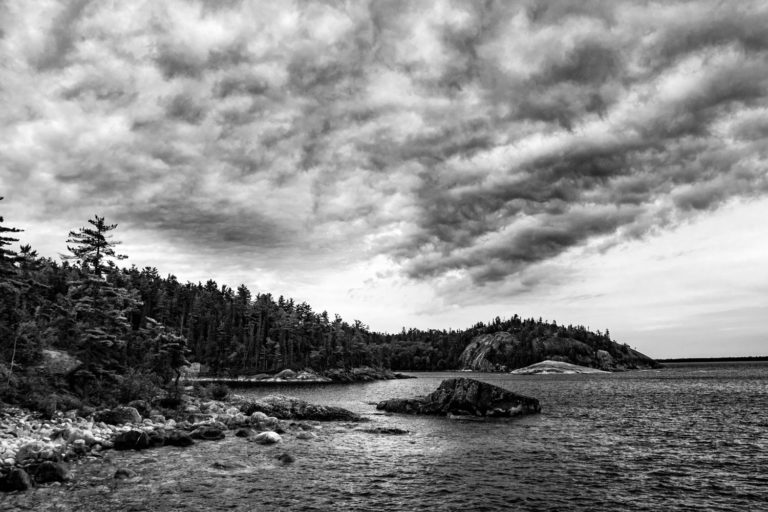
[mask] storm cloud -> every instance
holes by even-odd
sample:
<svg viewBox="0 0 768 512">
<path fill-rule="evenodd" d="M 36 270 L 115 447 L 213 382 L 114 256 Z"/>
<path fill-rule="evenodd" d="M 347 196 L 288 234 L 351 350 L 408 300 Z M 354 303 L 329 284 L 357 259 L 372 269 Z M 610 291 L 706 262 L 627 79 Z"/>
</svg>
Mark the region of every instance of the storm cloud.
<svg viewBox="0 0 768 512">
<path fill-rule="evenodd" d="M 768 194 L 766 158 L 768 122 L 768 4 L 757 1 L 729 5 L 705 0 L 668 3 L 606 2 L 433 2 L 66 2 L 4 3 L 0 24 L 0 185 L 12 218 L 31 223 L 55 218 L 65 232 L 98 210 L 124 226 L 151 232 L 182 247 L 203 247 L 223 254 L 243 252 L 260 264 L 275 258 L 287 265 L 344 264 L 383 255 L 407 279 L 433 279 L 450 274 L 480 286 L 516 277 L 534 284 L 535 272 L 523 279 L 523 273 L 572 249 L 595 244 L 610 246 L 674 225 L 735 199 Z"/>
</svg>

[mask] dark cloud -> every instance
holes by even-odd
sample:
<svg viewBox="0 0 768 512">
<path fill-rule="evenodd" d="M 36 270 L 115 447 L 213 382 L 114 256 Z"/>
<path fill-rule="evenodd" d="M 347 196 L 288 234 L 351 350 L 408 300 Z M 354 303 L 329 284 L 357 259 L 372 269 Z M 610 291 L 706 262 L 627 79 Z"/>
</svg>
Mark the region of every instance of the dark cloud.
<svg viewBox="0 0 768 512">
<path fill-rule="evenodd" d="M 119 222 L 154 230 L 162 237 L 192 246 L 199 241 L 224 253 L 260 249 L 261 262 L 290 253 L 300 265 L 319 257 L 360 262 L 381 255 L 412 279 L 455 277 L 481 285 L 514 279 L 521 290 L 542 281 L 533 270 L 578 248 L 612 246 L 665 228 L 737 198 L 765 195 L 768 82 L 768 9 L 759 1 L 730 6 L 707 0 L 663 4 L 605 1 L 571 2 L 431 2 L 171 2 L 131 9 L 77 1 L 44 11 L 40 18 L 11 7 L 2 26 L 2 55 L 24 55 L 0 69 L 4 108 L 0 132 L 5 144 L 0 163 L 14 179 L 24 173 L 25 196 L 30 202 L 46 200 L 45 213 L 67 209 L 84 197 L 109 206 Z M 39 25 L 39 33 L 14 28 Z"/>
<path fill-rule="evenodd" d="M 36 65 L 39 70 L 44 70 L 65 66 L 64 60 L 74 47 L 77 36 L 76 25 L 91 0 L 74 0 L 65 3 L 60 13 L 52 19 L 43 50 L 37 57 Z"/>
</svg>

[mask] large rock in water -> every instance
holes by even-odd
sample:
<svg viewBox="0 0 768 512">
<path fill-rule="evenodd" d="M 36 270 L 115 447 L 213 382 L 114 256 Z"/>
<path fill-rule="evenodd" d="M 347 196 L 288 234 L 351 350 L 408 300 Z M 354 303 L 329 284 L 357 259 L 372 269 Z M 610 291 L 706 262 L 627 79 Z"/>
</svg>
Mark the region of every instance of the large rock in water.
<svg viewBox="0 0 768 512">
<path fill-rule="evenodd" d="M 266 415 L 275 417 L 279 419 L 328 421 L 361 421 L 361 416 L 342 408 L 312 404 L 298 398 L 279 395 L 271 395 L 261 399 L 245 403 L 240 408 L 241 412 L 249 416 L 256 412 L 262 412 Z"/>
<path fill-rule="evenodd" d="M 412 414 L 443 415 L 450 414 L 501 417 L 507 417 L 525 414 L 539 413 L 541 409 L 538 399 L 516 394 L 494 385 L 468 378 L 454 378 L 445 380 L 441 383 L 437 390 L 423 398 L 407 399 L 392 399 L 381 402 L 377 405 L 377 409 L 393 412 Z"/>
</svg>

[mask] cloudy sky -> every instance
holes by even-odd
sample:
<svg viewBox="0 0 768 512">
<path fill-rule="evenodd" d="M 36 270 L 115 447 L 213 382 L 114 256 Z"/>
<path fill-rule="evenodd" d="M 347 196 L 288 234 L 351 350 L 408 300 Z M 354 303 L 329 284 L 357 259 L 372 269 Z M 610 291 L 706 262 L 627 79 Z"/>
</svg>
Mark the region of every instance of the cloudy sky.
<svg viewBox="0 0 768 512">
<path fill-rule="evenodd" d="M 606 2 L 412 1 L 42 1 L 0 0 L 0 196 L 0 213 L 44 256 L 65 253 L 65 235 L 97 213 L 116 223 L 129 262 L 193 281 L 208 279 L 308 301 L 314 308 L 362 320 L 377 330 L 399 331 L 402 326 L 457 328 L 515 313 L 598 328 L 654 357 L 768 354 L 768 4 L 764 1 Z"/>
</svg>

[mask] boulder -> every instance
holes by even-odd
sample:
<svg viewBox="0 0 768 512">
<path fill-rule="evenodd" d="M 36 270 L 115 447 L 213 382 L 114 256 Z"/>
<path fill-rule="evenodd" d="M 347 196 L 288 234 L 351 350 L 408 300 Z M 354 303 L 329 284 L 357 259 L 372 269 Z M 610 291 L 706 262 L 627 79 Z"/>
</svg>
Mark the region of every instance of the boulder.
<svg viewBox="0 0 768 512">
<path fill-rule="evenodd" d="M 39 441 L 34 441 L 27 443 L 18 448 L 15 458 L 17 463 L 22 463 L 39 459 L 47 447 L 46 443 Z"/>
<path fill-rule="evenodd" d="M 150 405 L 147 401 L 143 400 L 135 400 L 128 403 L 127 406 L 135 408 L 139 414 L 143 417 L 149 417 L 151 413 L 152 409 Z"/>
<path fill-rule="evenodd" d="M 141 450 L 149 448 L 151 444 L 150 438 L 148 434 L 142 431 L 136 430 L 129 430 L 118 435 L 114 440 L 114 450 Z"/>
<path fill-rule="evenodd" d="M 323 421 L 361 421 L 362 419 L 359 415 L 342 408 L 311 404 L 298 398 L 279 395 L 271 395 L 261 399 L 243 404 L 240 410 L 245 414 L 252 416 L 254 412 L 262 412 L 268 416 L 273 416 L 279 419 L 310 420 Z"/>
<path fill-rule="evenodd" d="M 237 437 L 244 438 L 250 437 L 254 432 L 252 429 L 248 428 L 239 428 L 235 433 L 236 438 Z"/>
<path fill-rule="evenodd" d="M 315 439 L 318 437 L 315 433 L 311 432 L 303 431 L 296 434 L 296 438 L 300 440 L 310 440 Z"/>
<path fill-rule="evenodd" d="M 276 457 L 276 458 L 280 463 L 285 464 L 289 464 L 295 462 L 295 457 L 290 454 L 286 452 L 284 452 Z"/>
<path fill-rule="evenodd" d="M 178 430 L 173 430 L 168 432 L 165 439 L 165 444 L 170 446 L 185 447 L 192 445 L 194 441 L 190 435 L 185 432 Z"/>
<path fill-rule="evenodd" d="M 131 478 L 137 474 L 132 470 L 125 468 L 120 468 L 115 471 L 113 478 L 120 480 Z"/>
<path fill-rule="evenodd" d="M 6 492 L 19 491 L 26 491 L 33 485 L 29 475 L 25 470 L 18 468 L 14 468 L 4 478 L 0 478 L 0 491 Z"/>
<path fill-rule="evenodd" d="M 69 470 L 65 464 L 51 461 L 46 461 L 37 466 L 34 472 L 34 478 L 37 483 L 62 482 L 69 480 Z"/>
<path fill-rule="evenodd" d="M 102 422 L 107 424 L 118 425 L 130 423 L 141 423 L 142 418 L 136 408 L 127 406 L 123 406 L 98 412 L 94 416 L 94 422 Z"/>
<path fill-rule="evenodd" d="M 225 435 L 222 428 L 216 426 L 210 425 L 205 425 L 199 427 L 190 434 L 191 439 L 207 440 L 211 441 L 224 439 Z"/>
<path fill-rule="evenodd" d="M 271 431 L 268 431 L 257 434 L 252 440 L 257 443 L 266 445 L 278 443 L 282 440 L 281 436 L 275 432 Z"/>
<path fill-rule="evenodd" d="M 540 412 L 541 408 L 538 399 L 516 394 L 494 385 L 468 378 L 445 379 L 440 385 L 437 390 L 423 398 L 407 399 L 394 399 L 381 402 L 377 405 L 377 409 L 392 412 L 412 414 L 441 415 L 449 415 L 499 416 L 506 417 Z"/>
</svg>

